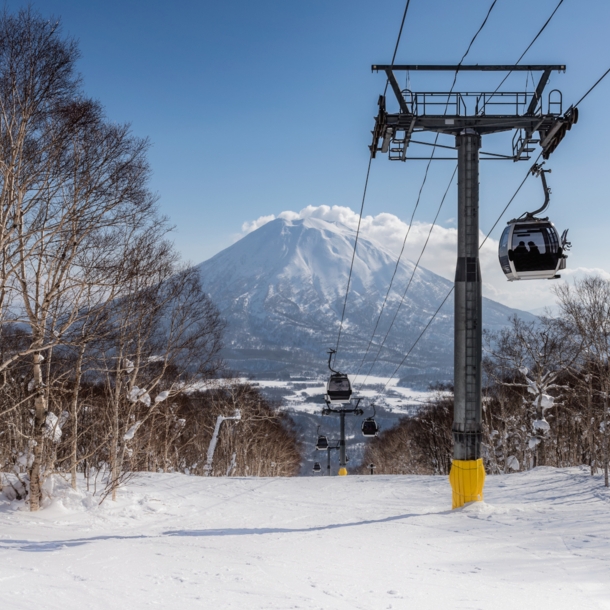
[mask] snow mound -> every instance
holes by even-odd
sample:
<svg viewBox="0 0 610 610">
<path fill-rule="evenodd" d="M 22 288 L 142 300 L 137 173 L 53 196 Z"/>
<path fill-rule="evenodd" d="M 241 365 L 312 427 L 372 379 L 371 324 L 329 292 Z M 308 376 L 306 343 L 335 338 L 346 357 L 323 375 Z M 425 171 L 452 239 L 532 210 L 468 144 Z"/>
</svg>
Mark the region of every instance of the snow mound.
<svg viewBox="0 0 610 610">
<path fill-rule="evenodd" d="M 52 475 L 45 480 L 43 487 L 43 495 L 42 508 L 51 511 L 60 511 L 69 512 L 93 510 L 97 509 L 99 502 L 90 492 L 86 492 L 81 488 L 73 489 L 68 481 L 59 475 Z"/>
<path fill-rule="evenodd" d="M 68 481 L 60 475 L 51 475 L 44 482 L 42 489 L 42 501 L 39 515 L 58 514 L 67 514 L 73 512 L 87 512 L 98 509 L 100 498 L 84 490 L 82 486 L 73 489 Z M 23 476 L 19 478 L 11 473 L 0 473 L 0 511 L 13 510 L 30 511 L 24 499 L 26 483 Z"/>
</svg>

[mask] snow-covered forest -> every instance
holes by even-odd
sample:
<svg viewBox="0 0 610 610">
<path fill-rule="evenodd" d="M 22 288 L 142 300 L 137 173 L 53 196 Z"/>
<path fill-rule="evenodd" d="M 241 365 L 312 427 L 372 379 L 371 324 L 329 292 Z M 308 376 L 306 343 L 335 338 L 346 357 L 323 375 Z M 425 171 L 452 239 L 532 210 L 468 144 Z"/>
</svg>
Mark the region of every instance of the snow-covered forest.
<svg viewBox="0 0 610 610">
<path fill-rule="evenodd" d="M 160 216 L 148 184 L 147 142 L 131 134 L 129 126 L 107 121 L 100 103 L 86 97 L 74 64 L 80 55 L 75 41 L 64 36 L 58 26 L 27 9 L 13 15 L 6 12 L 0 16 L 0 182 L 0 468 L 6 493 L 28 500 L 31 511 L 39 508 L 46 478 L 57 472 L 67 474 L 76 488 L 77 473 L 83 473 L 90 489 L 115 498 L 117 486 L 136 470 L 204 472 L 205 456 L 218 415 L 241 411 L 238 436 L 227 423 L 220 432 L 227 439 L 214 467 L 225 474 L 292 475 L 299 461 L 293 432 L 256 390 L 230 383 L 209 385 L 223 365 L 219 357 L 223 326 L 221 315 L 202 289 L 198 272 L 182 263 L 168 236 L 169 222 Z"/>
<path fill-rule="evenodd" d="M 610 283 L 594 275 L 572 285 L 563 285 L 556 289 L 559 306 L 558 314 L 527 323 L 515 316 L 510 326 L 498 332 L 486 333 L 484 366 L 486 375 L 483 397 L 483 433 L 486 469 L 490 473 L 507 473 L 542 466 L 562 467 L 588 465 L 592 474 L 603 471 L 606 487 L 608 483 L 609 442 L 608 428 L 610 385 Z M 439 389 L 414 417 L 406 418 L 397 426 L 383 433 L 368 446 L 363 464 L 374 463 L 379 472 L 390 474 L 448 474 L 451 465 L 453 402 L 447 387 Z"/>
</svg>

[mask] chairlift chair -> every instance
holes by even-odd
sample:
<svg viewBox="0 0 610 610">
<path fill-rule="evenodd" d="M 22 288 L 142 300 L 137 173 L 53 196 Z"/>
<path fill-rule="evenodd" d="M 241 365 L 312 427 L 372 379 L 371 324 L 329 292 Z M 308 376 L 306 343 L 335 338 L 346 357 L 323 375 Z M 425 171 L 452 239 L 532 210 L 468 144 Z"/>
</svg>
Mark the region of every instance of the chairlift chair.
<svg viewBox="0 0 610 610">
<path fill-rule="evenodd" d="M 313 467 L 313 472 L 317 472 L 316 473 L 321 471 L 321 467 L 320 463 L 316 462 Z"/>
<path fill-rule="evenodd" d="M 557 272 L 565 268 L 567 256 L 565 252 L 569 249 L 571 244 L 567 240 L 567 230 L 560 236 L 553 223 L 548 218 L 537 218 L 536 215 L 548 207 L 550 199 L 550 190 L 547 186 L 544 173 L 552 170 L 543 170 L 540 165 L 534 165 L 531 170 L 533 174 L 541 177 L 545 194 L 545 202 L 541 208 L 531 213 L 526 213 L 519 218 L 510 221 L 501 236 L 499 247 L 499 261 L 502 269 L 509 281 L 528 279 L 554 279 L 560 277 Z"/>
</svg>

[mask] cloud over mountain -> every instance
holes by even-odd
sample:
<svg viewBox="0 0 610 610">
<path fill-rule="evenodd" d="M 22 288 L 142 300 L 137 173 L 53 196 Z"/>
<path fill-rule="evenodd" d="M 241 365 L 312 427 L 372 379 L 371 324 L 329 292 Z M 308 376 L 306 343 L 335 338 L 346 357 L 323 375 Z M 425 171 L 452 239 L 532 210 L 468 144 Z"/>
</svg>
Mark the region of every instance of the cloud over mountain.
<svg viewBox="0 0 610 610">
<path fill-rule="evenodd" d="M 419 264 L 425 268 L 453 282 L 455 270 L 457 227 L 435 225 L 433 229 L 431 223 L 414 222 L 409 230 L 409 225 L 393 214 L 383 213 L 374 216 L 368 215 L 363 216 L 360 225 L 361 236 L 380 244 L 396 259 L 405 243 L 403 258 L 417 261 L 427 239 L 428 243 Z M 538 309 L 554 303 L 555 299 L 552 289 L 557 282 L 537 281 L 508 282 L 499 267 L 497 256 L 498 241 L 489 237 L 485 242 L 480 252 L 484 295 L 508 306 L 526 310 Z M 359 215 L 348 207 L 323 205 L 319 206 L 309 205 L 298 212 L 286 210 L 277 215 L 267 215 L 242 224 L 242 237 L 277 218 L 291 221 L 312 218 L 343 225 L 355 231 L 358 227 Z M 568 268 L 562 272 L 562 278 L 570 281 L 590 273 L 596 273 L 610 280 L 610 274 L 602 269 L 571 268 L 568 258 Z M 480 233 L 480 244 L 485 240 L 485 235 Z"/>
</svg>

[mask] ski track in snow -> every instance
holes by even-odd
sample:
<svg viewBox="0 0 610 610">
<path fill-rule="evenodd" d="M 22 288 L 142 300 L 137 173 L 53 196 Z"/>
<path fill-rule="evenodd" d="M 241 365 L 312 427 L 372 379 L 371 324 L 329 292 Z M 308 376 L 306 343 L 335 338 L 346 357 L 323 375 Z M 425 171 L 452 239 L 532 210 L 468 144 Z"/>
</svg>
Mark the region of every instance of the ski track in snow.
<svg viewBox="0 0 610 610">
<path fill-rule="evenodd" d="M 276 479 L 191 477 L 178 474 L 140 474 L 119 492 L 117 503 L 108 500 L 98 507 L 82 491 L 73 491 L 62 481 L 55 481 L 56 499 L 39 513 L 29 513 L 0 497 L 0 602 L 11 609 L 142 608 L 189 609 L 415 609 L 421 610 L 610 609 L 610 495 L 600 476 L 591 477 L 584 468 L 559 469 L 539 468 L 529 472 L 486 478 L 486 501 L 450 511 L 450 488 L 446 477 L 393 476 L 304 477 Z"/>
</svg>

